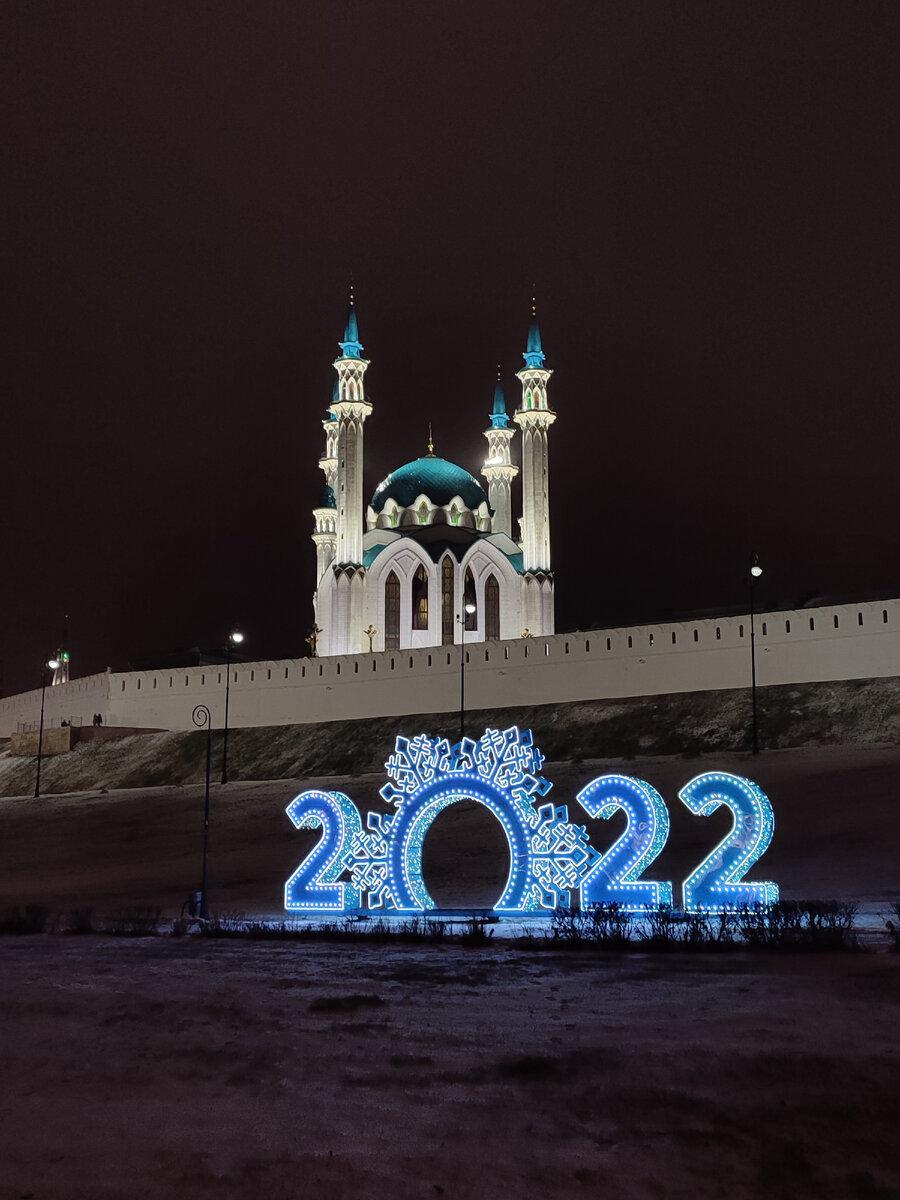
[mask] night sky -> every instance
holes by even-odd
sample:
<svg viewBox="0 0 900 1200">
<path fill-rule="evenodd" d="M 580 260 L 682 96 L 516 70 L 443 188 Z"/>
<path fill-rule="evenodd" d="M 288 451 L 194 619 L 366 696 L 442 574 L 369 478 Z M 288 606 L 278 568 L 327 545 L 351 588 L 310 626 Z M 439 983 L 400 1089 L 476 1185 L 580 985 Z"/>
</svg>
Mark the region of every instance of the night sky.
<svg viewBox="0 0 900 1200">
<path fill-rule="evenodd" d="M 312 620 L 315 554 L 309 533 L 323 478 L 317 466 L 352 271 L 374 412 L 366 424 L 367 498 L 388 471 L 425 452 L 430 421 L 437 453 L 479 472 L 498 361 L 513 409 L 534 285 L 558 422 L 550 429 L 552 533 L 558 630 L 743 605 L 750 551 L 762 558 L 761 606 L 791 605 L 811 596 L 898 595 L 898 279 L 898 61 L 900 6 L 888 3 L 603 2 L 360 3 L 7 1 L 0 8 L 2 138 L 2 574 L 0 636 L 3 693 L 34 687 L 69 615 L 73 675 L 120 667 L 179 646 L 216 646 L 238 622 L 250 657 L 300 655 Z"/>
</svg>

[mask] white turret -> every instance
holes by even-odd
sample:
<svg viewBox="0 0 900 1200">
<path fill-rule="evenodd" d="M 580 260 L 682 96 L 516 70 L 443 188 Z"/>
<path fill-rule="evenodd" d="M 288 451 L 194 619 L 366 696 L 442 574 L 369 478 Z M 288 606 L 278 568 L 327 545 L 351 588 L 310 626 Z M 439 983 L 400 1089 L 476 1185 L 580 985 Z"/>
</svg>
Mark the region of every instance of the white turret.
<svg viewBox="0 0 900 1200">
<path fill-rule="evenodd" d="M 337 373 L 337 397 L 330 406 L 330 412 L 337 418 L 337 435 L 333 442 L 337 461 L 334 470 L 334 488 L 337 513 L 336 527 L 337 531 L 336 566 L 360 566 L 362 562 L 363 511 L 363 425 L 373 406 L 365 399 L 364 376 L 369 363 L 362 356 L 362 346 L 359 341 L 356 312 L 352 297 L 343 341 L 339 344 L 343 354 L 333 362 Z"/>
<path fill-rule="evenodd" d="M 511 496 L 511 483 L 519 469 L 510 463 L 510 443 L 516 432 L 510 428 L 498 365 L 498 374 L 494 394 L 493 410 L 490 418 L 491 426 L 483 433 L 488 442 L 488 456 L 481 473 L 488 479 L 489 504 L 493 512 L 491 526 L 492 532 L 512 535 Z"/>
<path fill-rule="evenodd" d="M 315 525 L 313 537 L 317 552 L 318 587 L 314 600 L 317 646 L 317 653 L 334 654 L 362 651 L 362 641 L 365 568 L 363 564 L 363 473 L 364 459 L 363 426 L 373 407 L 365 398 L 364 376 L 369 363 L 363 358 L 352 291 L 343 341 L 339 343 L 342 353 L 334 362 L 337 378 L 327 420 L 323 422 L 326 440 L 325 454 L 318 460 L 326 481 L 320 505 L 314 511 Z M 333 573 L 333 585 L 322 589 L 323 578 L 329 571 Z"/>
<path fill-rule="evenodd" d="M 548 429 L 556 419 L 556 414 L 548 408 L 547 391 L 551 371 L 545 368 L 540 334 L 534 304 L 524 357 L 525 365 L 517 374 L 522 386 L 522 405 L 513 417 L 522 434 L 522 475 L 523 515 L 521 519 L 521 543 L 523 554 L 523 569 L 526 585 L 526 611 L 530 633 L 551 634 L 554 630 L 553 599 L 553 583 L 551 574 L 548 457 Z"/>
</svg>

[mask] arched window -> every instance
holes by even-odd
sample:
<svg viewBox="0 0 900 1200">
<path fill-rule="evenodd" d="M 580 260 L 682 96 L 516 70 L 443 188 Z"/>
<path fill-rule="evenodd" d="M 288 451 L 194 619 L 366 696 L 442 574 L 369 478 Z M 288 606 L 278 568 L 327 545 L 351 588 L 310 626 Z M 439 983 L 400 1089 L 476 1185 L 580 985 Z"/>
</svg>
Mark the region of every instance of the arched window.
<svg viewBox="0 0 900 1200">
<path fill-rule="evenodd" d="M 441 563 L 441 603 L 442 625 L 442 644 L 452 644 L 454 640 L 454 565 L 451 556 L 446 554 Z"/>
<path fill-rule="evenodd" d="M 385 581 L 385 650 L 399 649 L 400 645 L 400 584 L 397 576 L 392 570 Z"/>
<path fill-rule="evenodd" d="M 484 598 L 485 610 L 485 639 L 490 640 L 500 640 L 500 591 L 498 581 L 492 573 L 486 581 Z"/>
<path fill-rule="evenodd" d="M 412 585 L 412 629 L 417 630 L 428 630 L 428 574 L 424 566 L 420 565 L 413 578 Z"/>
<path fill-rule="evenodd" d="M 420 524 L 426 524 L 428 521 L 429 511 L 428 506 L 423 500 L 418 509 L 418 518 Z"/>
<path fill-rule="evenodd" d="M 467 567 L 464 582 L 464 594 L 463 599 L 465 620 L 464 627 L 466 631 L 473 631 L 477 629 L 477 612 L 475 608 L 477 603 L 474 579 L 471 569 Z M 467 611 L 471 607 L 473 611 Z"/>
</svg>

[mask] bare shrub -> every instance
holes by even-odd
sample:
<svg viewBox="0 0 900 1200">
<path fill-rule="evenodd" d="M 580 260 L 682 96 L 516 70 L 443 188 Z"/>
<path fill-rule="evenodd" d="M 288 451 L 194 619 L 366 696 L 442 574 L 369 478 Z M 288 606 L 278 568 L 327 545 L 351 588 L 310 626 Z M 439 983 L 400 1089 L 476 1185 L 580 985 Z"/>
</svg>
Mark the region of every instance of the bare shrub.
<svg viewBox="0 0 900 1200">
<path fill-rule="evenodd" d="M 22 935 L 42 933 L 46 930 L 49 918 L 49 911 L 46 906 L 39 904 L 28 904 L 23 906 L 15 906 L 5 910 L 0 916 L 0 934 L 15 935 Z"/>
<path fill-rule="evenodd" d="M 486 913 L 477 914 L 473 913 L 464 925 L 461 940 L 462 944 L 469 946 L 486 944 L 493 935 L 494 929 L 487 929 L 490 919 Z"/>
<path fill-rule="evenodd" d="M 750 947 L 756 948 L 816 951 L 857 949 L 858 943 L 853 928 L 857 905 L 834 900 L 808 900 L 804 901 L 781 901 L 768 907 L 760 905 L 741 909 L 737 915 L 738 925 L 743 938 Z"/>
<path fill-rule="evenodd" d="M 78 935 L 88 934 L 94 932 L 93 913 L 92 907 L 72 909 L 69 913 L 65 925 L 66 932 Z"/>
<path fill-rule="evenodd" d="M 134 937 L 143 937 L 158 936 L 160 932 L 160 924 L 161 908 L 157 906 L 133 906 L 115 912 L 102 926 L 99 931 L 111 936 Z"/>
</svg>

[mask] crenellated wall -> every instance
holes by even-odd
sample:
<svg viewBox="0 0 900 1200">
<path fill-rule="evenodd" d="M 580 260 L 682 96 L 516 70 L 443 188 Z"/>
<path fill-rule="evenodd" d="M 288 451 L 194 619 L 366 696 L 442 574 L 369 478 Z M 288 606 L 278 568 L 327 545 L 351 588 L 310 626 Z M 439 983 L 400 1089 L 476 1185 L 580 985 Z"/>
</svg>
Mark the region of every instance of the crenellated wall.
<svg viewBox="0 0 900 1200">
<path fill-rule="evenodd" d="M 466 649 L 465 708 L 470 709 L 749 687 L 750 681 L 749 616 L 740 616 L 562 634 L 546 637 L 474 644 Z M 460 646 L 231 665 L 229 725 L 264 726 L 455 710 L 460 702 Z M 756 617 L 756 657 L 758 686 L 900 675 L 900 599 L 760 614 Z M 106 725 L 172 729 L 192 728 L 191 713 L 197 703 L 209 705 L 214 728 L 224 722 L 225 666 L 207 666 L 177 670 L 98 674 L 45 690 L 45 725 L 59 727 L 61 720 L 90 725 L 94 713 L 100 712 Z M 39 720 L 40 689 L 0 700 L 0 737 Z"/>
</svg>

